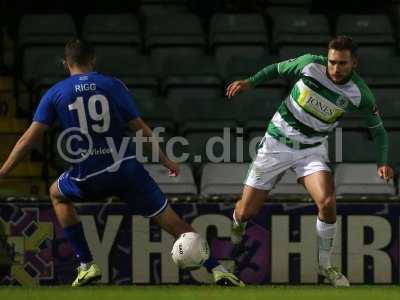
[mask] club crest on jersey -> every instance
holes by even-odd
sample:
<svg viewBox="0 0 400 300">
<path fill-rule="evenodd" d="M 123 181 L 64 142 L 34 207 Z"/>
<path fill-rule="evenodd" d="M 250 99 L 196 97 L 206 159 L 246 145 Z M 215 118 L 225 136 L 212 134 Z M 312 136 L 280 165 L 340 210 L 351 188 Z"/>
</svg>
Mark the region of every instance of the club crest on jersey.
<svg viewBox="0 0 400 300">
<path fill-rule="evenodd" d="M 339 96 L 336 100 L 335 102 L 337 106 L 343 109 L 343 110 L 346 109 L 349 103 L 348 99 L 347 99 L 343 96 Z"/>
</svg>

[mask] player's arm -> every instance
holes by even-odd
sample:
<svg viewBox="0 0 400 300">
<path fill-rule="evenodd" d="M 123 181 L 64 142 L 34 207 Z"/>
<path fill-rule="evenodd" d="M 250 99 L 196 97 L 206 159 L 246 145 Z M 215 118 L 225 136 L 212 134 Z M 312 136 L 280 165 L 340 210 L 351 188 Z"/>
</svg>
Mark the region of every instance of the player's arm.
<svg viewBox="0 0 400 300">
<path fill-rule="evenodd" d="M 388 153 L 389 145 L 387 132 L 384 126 L 377 107 L 375 103 L 375 100 L 371 92 L 368 90 L 364 93 L 362 101 L 361 109 L 365 116 L 366 122 L 372 136 L 376 151 L 377 154 L 378 176 L 383 179 L 387 181 L 393 178 L 393 169 L 389 166 L 388 157 Z"/>
<path fill-rule="evenodd" d="M 0 170 L 0 177 L 3 177 L 9 174 L 18 163 L 23 160 L 26 155 L 36 146 L 41 142 L 44 134 L 48 127 L 47 125 L 37 122 L 33 122 L 31 125 L 21 137 L 18 141 L 14 147 L 12 151 L 3 165 Z"/>
<path fill-rule="evenodd" d="M 128 124 L 131 130 L 133 131 L 137 131 L 141 130 L 143 132 L 143 136 L 148 138 L 149 143 L 146 144 L 152 147 L 156 147 L 152 149 L 155 149 L 159 155 L 160 160 L 164 165 L 166 167 L 170 170 L 171 174 L 175 176 L 179 175 L 179 165 L 169 159 L 168 158 L 163 152 L 160 148 L 159 145 L 157 138 L 153 136 L 153 133 L 149 126 L 139 117 L 129 121 Z"/>
<path fill-rule="evenodd" d="M 234 96 L 239 92 L 248 90 L 255 87 L 260 84 L 280 77 L 289 80 L 293 80 L 300 77 L 302 69 L 308 64 L 314 61 L 321 62 L 319 63 L 323 64 L 323 58 L 316 56 L 307 54 L 296 58 L 284 61 L 279 63 L 275 63 L 267 66 L 262 69 L 255 74 L 246 79 L 232 82 L 227 88 L 226 92 L 226 96 L 230 98 Z"/>
<path fill-rule="evenodd" d="M 382 121 L 379 116 L 373 117 L 367 117 L 367 123 L 373 139 L 375 146 L 377 154 L 378 176 L 387 181 L 393 178 L 393 169 L 389 166 L 388 159 L 388 137 L 387 132 L 383 125 Z"/>
<path fill-rule="evenodd" d="M 226 91 L 226 95 L 229 99 L 234 96 L 240 92 L 246 91 L 255 87 L 259 84 L 263 82 L 274 79 L 278 77 L 277 64 L 273 64 L 264 68 L 248 78 L 243 80 L 239 80 L 235 81 L 228 85 Z"/>
</svg>

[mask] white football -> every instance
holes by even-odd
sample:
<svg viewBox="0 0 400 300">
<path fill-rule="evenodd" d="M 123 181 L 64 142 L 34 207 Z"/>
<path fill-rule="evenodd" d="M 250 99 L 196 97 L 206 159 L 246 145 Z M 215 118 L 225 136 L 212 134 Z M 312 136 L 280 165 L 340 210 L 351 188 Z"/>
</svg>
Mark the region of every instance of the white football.
<svg viewBox="0 0 400 300">
<path fill-rule="evenodd" d="M 200 268 L 204 262 L 208 259 L 210 254 L 209 247 L 207 241 L 198 234 L 194 232 L 188 232 L 183 234 L 176 240 L 174 244 L 171 252 L 173 261 L 179 268 L 187 270 L 194 270 Z"/>
</svg>

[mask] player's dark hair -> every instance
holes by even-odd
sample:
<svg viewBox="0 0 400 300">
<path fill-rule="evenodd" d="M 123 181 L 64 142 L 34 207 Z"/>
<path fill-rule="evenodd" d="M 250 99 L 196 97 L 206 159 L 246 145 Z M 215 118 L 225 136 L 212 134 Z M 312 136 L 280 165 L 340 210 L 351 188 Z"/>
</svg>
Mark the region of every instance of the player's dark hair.
<svg viewBox="0 0 400 300">
<path fill-rule="evenodd" d="M 352 38 L 345 36 L 337 36 L 329 42 L 328 48 L 341 51 L 342 50 L 349 50 L 351 54 L 353 57 L 357 57 L 357 55 L 358 45 L 354 42 Z"/>
<path fill-rule="evenodd" d="M 73 38 L 66 43 L 64 51 L 64 59 L 70 64 L 74 65 L 83 66 L 88 65 L 93 62 L 95 55 L 94 47 L 88 42 L 82 39 L 77 38 Z"/>
</svg>

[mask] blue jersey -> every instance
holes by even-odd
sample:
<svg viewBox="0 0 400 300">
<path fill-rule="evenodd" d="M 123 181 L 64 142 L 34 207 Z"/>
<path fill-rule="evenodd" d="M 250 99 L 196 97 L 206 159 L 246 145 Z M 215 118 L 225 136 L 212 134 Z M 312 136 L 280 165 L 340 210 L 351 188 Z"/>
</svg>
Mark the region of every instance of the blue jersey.
<svg viewBox="0 0 400 300">
<path fill-rule="evenodd" d="M 87 179 L 108 170 L 120 162 L 135 157 L 133 144 L 124 142 L 124 132 L 128 121 L 139 117 L 139 113 L 132 96 L 127 88 L 120 80 L 94 72 L 74 75 L 58 83 L 48 90 L 41 100 L 34 116 L 33 120 L 50 126 L 58 120 L 65 133 L 70 130 L 64 137 L 63 142 L 70 142 L 68 157 L 75 159 L 86 158 L 73 164 L 73 168 L 70 172 L 70 177 L 78 181 Z"/>
</svg>

